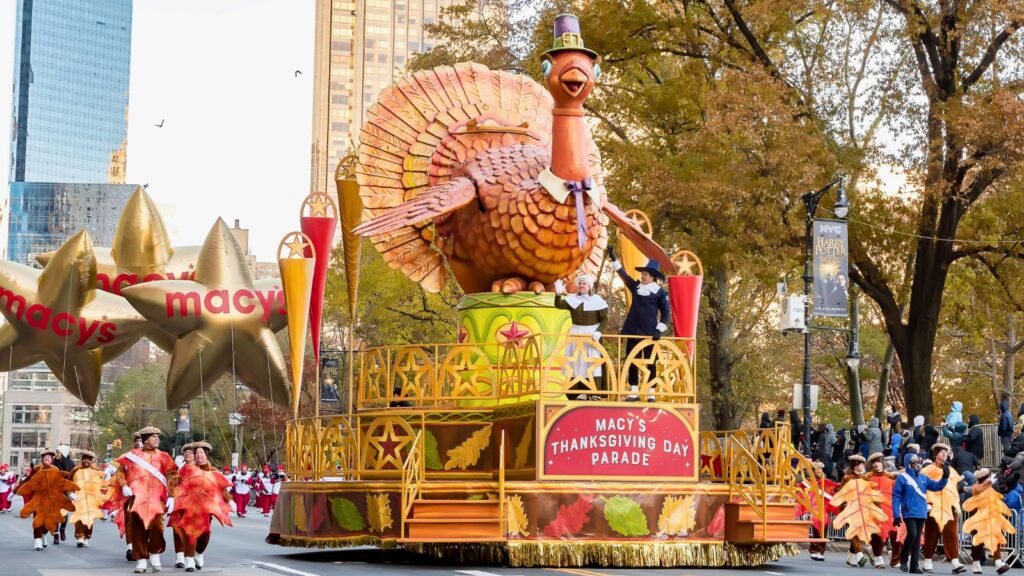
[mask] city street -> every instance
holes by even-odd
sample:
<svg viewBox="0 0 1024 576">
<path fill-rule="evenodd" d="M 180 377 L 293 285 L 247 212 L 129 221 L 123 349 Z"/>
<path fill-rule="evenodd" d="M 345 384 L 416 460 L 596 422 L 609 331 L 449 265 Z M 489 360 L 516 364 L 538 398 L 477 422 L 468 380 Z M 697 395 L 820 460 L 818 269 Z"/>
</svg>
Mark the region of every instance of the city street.
<svg viewBox="0 0 1024 576">
<path fill-rule="evenodd" d="M 640 574 L 658 574 L 678 576 L 697 574 L 712 576 L 740 572 L 736 570 L 663 569 L 657 570 L 596 568 L 536 569 L 443 565 L 430 558 L 393 551 L 386 552 L 367 548 L 344 550 L 309 550 L 272 546 L 264 543 L 269 519 L 250 513 L 249 518 L 233 519 L 236 527 L 225 529 L 215 525 L 211 546 L 206 555 L 207 565 L 201 573 L 247 576 L 270 576 L 277 574 L 298 576 L 369 575 L 381 576 L 414 572 L 427 576 L 511 576 L 531 574 L 553 576 L 628 576 Z M 0 515 L 0 574 L 9 575 L 72 576 L 130 574 L 134 565 L 124 560 L 124 547 L 115 526 L 106 522 L 98 522 L 91 548 L 77 549 L 70 534 L 67 543 L 36 553 L 31 546 L 31 521 L 17 517 L 20 501 L 10 515 Z M 810 561 L 806 554 L 763 567 L 741 570 L 744 574 L 777 576 L 781 575 L 860 574 L 874 572 L 872 568 L 855 569 L 844 566 L 845 553 L 830 553 L 825 564 Z M 161 556 L 165 573 L 185 573 L 173 567 L 173 553 L 169 550 Z M 950 574 L 949 565 L 937 565 L 936 574 Z M 898 574 L 898 570 L 887 570 L 888 574 Z M 994 567 L 985 571 L 994 575 Z M 170 530 L 166 535 L 170 547 Z"/>
</svg>

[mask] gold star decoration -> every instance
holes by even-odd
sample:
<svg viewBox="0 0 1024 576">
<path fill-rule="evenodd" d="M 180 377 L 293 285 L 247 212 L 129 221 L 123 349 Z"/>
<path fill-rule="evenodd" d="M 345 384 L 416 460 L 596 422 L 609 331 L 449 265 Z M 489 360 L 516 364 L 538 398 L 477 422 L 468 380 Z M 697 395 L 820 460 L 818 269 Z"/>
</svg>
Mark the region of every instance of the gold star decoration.
<svg viewBox="0 0 1024 576">
<path fill-rule="evenodd" d="M 0 327 L 0 370 L 15 370 L 42 361 L 71 393 L 90 406 L 95 404 L 100 388 L 101 364 L 113 357 L 103 349 L 113 350 L 137 341 L 148 322 L 125 299 L 96 289 L 96 264 L 91 239 L 84 229 L 68 239 L 52 256 L 42 271 L 12 262 L 0 261 L 0 311 L 8 321 Z"/>
<path fill-rule="evenodd" d="M 686 250 L 682 250 L 673 257 L 673 261 L 676 265 L 678 275 L 694 275 L 703 276 L 703 268 L 701 262 L 693 252 Z M 697 271 L 694 270 L 696 267 Z"/>
<path fill-rule="evenodd" d="M 328 195 L 322 192 L 316 192 L 307 196 L 303 203 L 303 211 L 307 205 L 310 210 L 310 216 L 317 217 L 332 217 L 336 215 L 336 209 L 335 205 Z M 328 214 L 333 211 L 335 214 Z"/>
<path fill-rule="evenodd" d="M 176 337 L 167 378 L 167 407 L 173 408 L 196 397 L 230 369 L 241 382 L 262 396 L 282 405 L 288 405 L 290 398 L 287 371 L 283 354 L 272 329 L 273 317 L 281 312 L 283 297 L 278 290 L 263 291 L 252 281 L 244 253 L 235 237 L 223 220 L 218 219 L 208 235 L 199 255 L 194 280 L 154 281 L 126 288 L 123 292 L 128 301 L 145 317 Z"/>
<path fill-rule="evenodd" d="M 305 251 L 309 244 L 309 243 L 305 241 L 303 233 L 293 232 L 288 234 L 282 242 L 282 246 L 288 247 L 289 253 L 285 258 L 305 258 Z"/>
</svg>

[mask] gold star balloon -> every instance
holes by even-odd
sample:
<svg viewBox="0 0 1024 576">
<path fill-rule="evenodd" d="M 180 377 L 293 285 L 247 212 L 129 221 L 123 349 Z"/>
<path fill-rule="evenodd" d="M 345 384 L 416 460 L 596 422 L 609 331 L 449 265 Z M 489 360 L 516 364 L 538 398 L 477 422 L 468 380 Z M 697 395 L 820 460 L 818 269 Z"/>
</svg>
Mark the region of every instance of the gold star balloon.
<svg viewBox="0 0 1024 576">
<path fill-rule="evenodd" d="M 200 395 L 204 386 L 210 386 L 229 369 L 241 382 L 262 396 L 287 407 L 290 397 L 287 371 L 283 354 L 272 329 L 275 315 L 283 315 L 284 295 L 278 290 L 263 290 L 252 281 L 245 255 L 230 229 L 223 220 L 218 219 L 200 250 L 193 280 L 158 280 L 124 288 L 121 293 L 146 318 L 176 338 L 167 378 L 167 406 L 171 409 Z"/>
<path fill-rule="evenodd" d="M 90 406 L 95 404 L 100 388 L 101 363 L 111 357 L 104 353 L 104 347 L 115 349 L 138 339 L 148 322 L 122 298 L 96 289 L 96 264 L 91 239 L 86 231 L 80 231 L 65 242 L 52 256 L 42 271 L 13 262 L 0 261 L 0 311 L 8 321 L 0 327 L 0 370 L 14 370 L 42 361 L 71 393 Z"/>
</svg>

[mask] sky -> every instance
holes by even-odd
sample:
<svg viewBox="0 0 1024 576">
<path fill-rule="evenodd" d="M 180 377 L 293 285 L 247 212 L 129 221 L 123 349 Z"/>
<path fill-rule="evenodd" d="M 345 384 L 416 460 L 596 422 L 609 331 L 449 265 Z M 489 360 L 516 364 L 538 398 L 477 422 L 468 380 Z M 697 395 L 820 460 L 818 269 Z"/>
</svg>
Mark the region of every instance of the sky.
<svg viewBox="0 0 1024 576">
<path fill-rule="evenodd" d="M 218 216 L 250 230 L 250 251 L 263 261 L 275 261 L 278 242 L 288 232 L 297 228 L 301 200 L 309 193 L 315 0 L 134 0 L 128 135 L 127 183 L 149 184 L 147 191 L 159 205 L 175 245 L 200 245 Z M 12 82 L 16 0 L 0 0 L 0 78 Z M 9 127 L 0 142 L 0 162 L 4 174 L 9 174 Z M 0 90 L 0 112 L 11 115 L 11 89 Z"/>
</svg>

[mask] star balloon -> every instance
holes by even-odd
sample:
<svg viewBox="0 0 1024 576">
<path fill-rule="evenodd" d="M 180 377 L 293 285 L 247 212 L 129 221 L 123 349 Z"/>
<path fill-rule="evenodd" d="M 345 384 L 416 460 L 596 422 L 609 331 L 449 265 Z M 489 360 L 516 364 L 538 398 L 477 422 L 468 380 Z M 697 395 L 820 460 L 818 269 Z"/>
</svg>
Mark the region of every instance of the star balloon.
<svg viewBox="0 0 1024 576">
<path fill-rule="evenodd" d="M 283 354 L 272 329 L 274 316 L 283 314 L 283 295 L 274 290 L 262 290 L 252 281 L 245 255 L 229 227 L 219 218 L 208 235 L 198 256 L 194 280 L 159 280 L 124 288 L 121 293 L 142 315 L 176 338 L 167 378 L 167 406 L 171 409 L 200 395 L 204 386 L 210 386 L 228 370 L 232 370 L 240 381 L 262 396 L 287 407 L 290 398 L 287 371 Z"/>
<path fill-rule="evenodd" d="M 147 323 L 145 318 L 133 309 L 124 298 L 96 289 L 96 265 L 91 239 L 86 231 L 81 231 L 66 241 L 50 260 L 42 271 L 10 261 L 0 261 L 0 311 L 8 321 L 0 327 L 0 370 L 15 370 L 42 361 L 71 393 L 90 406 L 95 404 L 100 388 L 101 363 L 111 358 L 103 352 L 103 347 L 115 347 L 138 340 Z"/>
</svg>

